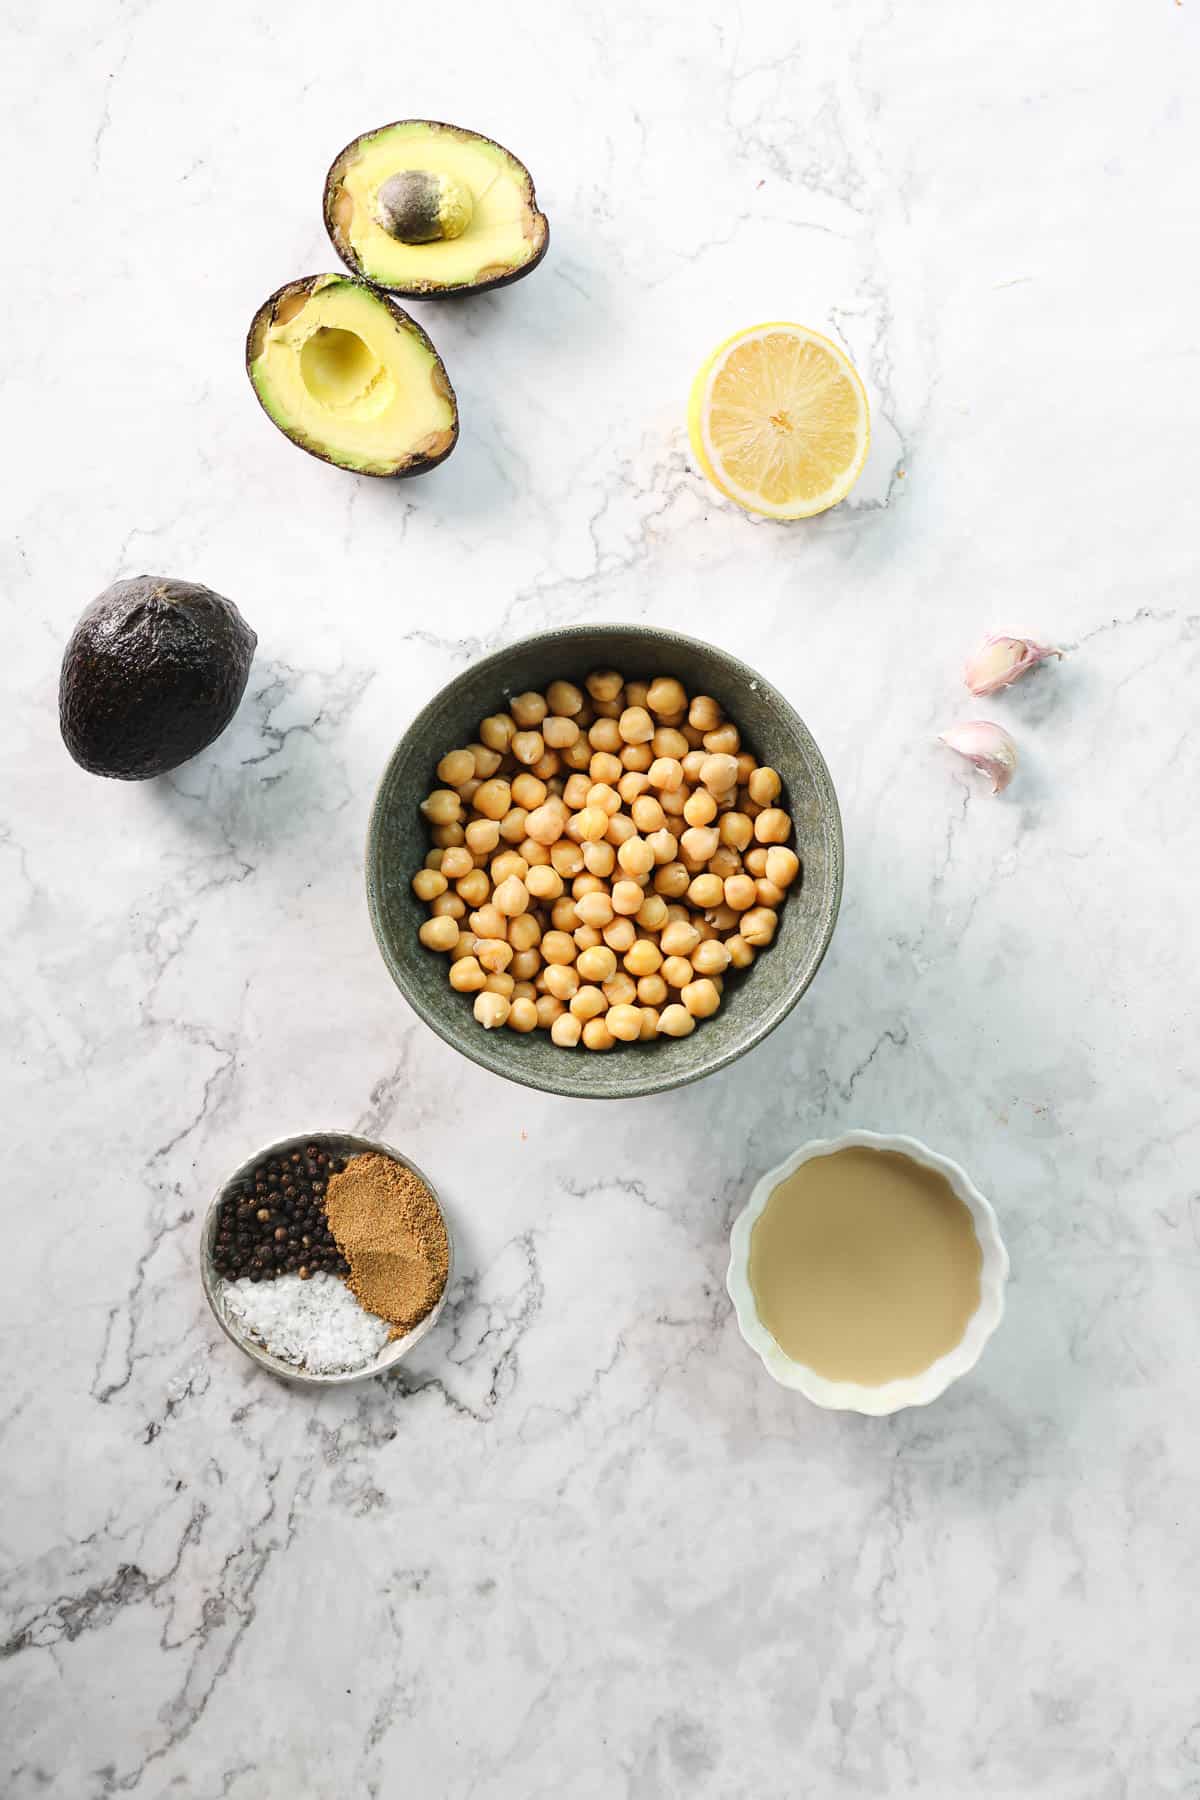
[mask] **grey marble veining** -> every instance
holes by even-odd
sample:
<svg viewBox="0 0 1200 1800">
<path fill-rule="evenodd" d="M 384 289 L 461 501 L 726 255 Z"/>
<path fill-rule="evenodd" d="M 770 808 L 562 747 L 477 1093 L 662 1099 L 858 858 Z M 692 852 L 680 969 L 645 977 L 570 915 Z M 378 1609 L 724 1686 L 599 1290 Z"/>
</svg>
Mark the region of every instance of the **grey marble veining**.
<svg viewBox="0 0 1200 1800">
<path fill-rule="evenodd" d="M 653 1 L 635 10 L 277 6 L 101 4 L 5 12 L 2 117 L 11 219 L 5 286 L 0 942 L 8 1192 L 2 1273 L 0 1789 L 8 1799 L 287 1800 L 405 1792 L 447 1800 L 835 1800 L 916 1793 L 926 1800 L 1198 1800 L 1196 1643 L 1200 1210 L 1195 1173 L 1197 597 L 1191 473 L 1197 408 L 1195 6 L 1004 10 L 977 1 L 791 9 Z M 697 1088 L 607 1111 L 511 1089 L 459 1059 L 406 1013 L 374 949 L 362 893 L 361 854 L 373 785 L 403 724 L 456 668 L 529 630 L 591 618 L 638 618 L 708 637 L 771 672 L 830 760 L 847 827 L 847 893 L 830 955 L 803 1005 L 752 1058 Z M 553 228 L 548 260 L 527 282 L 473 303 L 419 308 L 460 394 L 462 443 L 443 469 L 398 487 L 348 477 L 301 456 L 259 414 L 240 363 L 247 320 L 282 280 L 333 265 L 319 215 L 327 159 L 355 132 L 410 111 L 480 127 L 528 161 Z M 736 1333 L 722 1285 L 728 1225 L 757 1175 L 804 1138 L 853 1124 L 913 1132 L 960 1160 L 997 1206 L 1014 1265 L 1007 1320 L 975 1374 L 927 1411 L 876 1421 L 822 1414 L 769 1384 Z M 197 1281 L 198 1220 L 211 1190 L 254 1144 L 323 1121 L 385 1136 L 431 1170 L 453 1211 L 462 1275 L 443 1323 L 399 1374 L 362 1392 L 299 1397 L 263 1378 L 219 1337 Z M 261 640 L 245 704 L 225 737 L 165 782 L 95 782 L 69 763 L 56 732 L 57 662 L 78 612 L 108 581 L 148 569 L 206 582 L 235 599 Z M 694 366 L 728 330 L 779 315 L 835 331 L 867 379 L 876 424 L 870 465 L 850 504 L 804 527 L 753 524 L 716 500 L 689 464 L 682 415 Z M 988 629 L 1029 629 L 1070 652 L 1010 693 L 973 707 L 959 681 L 962 657 Z M 933 738 L 970 714 L 1001 718 L 1020 741 L 1022 770 L 999 802 Z"/>
</svg>

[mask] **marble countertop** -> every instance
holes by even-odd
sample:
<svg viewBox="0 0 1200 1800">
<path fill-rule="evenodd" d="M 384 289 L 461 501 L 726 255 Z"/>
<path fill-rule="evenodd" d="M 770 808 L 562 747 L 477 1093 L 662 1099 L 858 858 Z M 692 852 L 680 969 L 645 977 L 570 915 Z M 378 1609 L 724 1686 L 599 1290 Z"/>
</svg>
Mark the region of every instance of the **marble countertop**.
<svg viewBox="0 0 1200 1800">
<path fill-rule="evenodd" d="M 1 1787 L 7 1799 L 267 1800 L 409 1793 L 440 1800 L 658 1800 L 658 1796 L 1102 1800 L 1200 1796 L 1196 1631 L 1200 1267 L 1195 1030 L 1197 596 L 1191 464 L 1200 381 L 1195 222 L 1197 6 L 1033 8 L 880 1 L 807 9 L 653 0 L 636 9 L 255 5 L 99 0 L 95 7 L 7 10 L 3 125 L 12 223 L 6 285 L 0 953 L 9 1186 L 3 1264 Z M 405 1010 L 374 948 L 362 892 L 361 853 L 374 780 L 413 711 L 476 656 L 534 629 L 589 618 L 643 619 L 704 635 L 770 672 L 804 715 L 832 767 L 847 826 L 847 896 L 829 957 L 803 1005 L 753 1057 L 697 1088 L 611 1110 L 521 1092 L 458 1059 Z M 284 279 L 335 265 L 319 219 L 323 170 L 348 137 L 407 111 L 479 126 L 528 160 L 553 229 L 549 258 L 529 281 L 471 303 L 420 308 L 461 397 L 461 446 L 435 475 L 396 486 L 343 475 L 297 453 L 257 410 L 240 359 L 254 307 Z M 769 1383 L 737 1335 L 723 1286 L 728 1226 L 757 1176 L 804 1139 L 854 1125 L 911 1131 L 961 1161 L 997 1206 L 1014 1264 L 1007 1320 L 974 1374 L 928 1410 L 877 1420 L 824 1414 Z M 259 1374 L 217 1332 L 196 1277 L 199 1216 L 216 1182 L 259 1142 L 322 1124 L 385 1135 L 432 1172 L 452 1209 L 462 1269 L 446 1318 L 396 1378 L 314 1399 Z M 245 704 L 224 738 L 168 780 L 131 786 L 84 776 L 58 740 L 57 665 L 75 616 L 111 579 L 147 571 L 204 581 L 236 600 L 261 639 Z M 868 380 L 876 428 L 869 467 L 850 504 L 804 527 L 756 524 L 718 502 L 690 465 L 682 416 L 693 367 L 728 330 L 782 315 L 834 332 Z M 963 655 L 990 629 L 1027 629 L 1070 651 L 1006 696 L 972 705 L 959 679 Z M 991 714 L 1011 726 L 1024 763 L 1000 801 L 933 739 L 956 717 Z"/>
</svg>

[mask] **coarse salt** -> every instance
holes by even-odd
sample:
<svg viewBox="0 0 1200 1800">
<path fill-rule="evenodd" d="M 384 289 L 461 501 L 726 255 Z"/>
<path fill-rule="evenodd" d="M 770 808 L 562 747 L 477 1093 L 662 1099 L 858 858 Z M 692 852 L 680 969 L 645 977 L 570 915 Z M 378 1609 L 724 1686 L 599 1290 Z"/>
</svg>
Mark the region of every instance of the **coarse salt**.
<svg viewBox="0 0 1200 1800">
<path fill-rule="evenodd" d="M 338 1277 L 318 1272 L 305 1281 L 293 1273 L 257 1283 L 246 1278 L 223 1284 L 223 1298 L 229 1321 L 273 1355 L 311 1373 L 326 1374 L 355 1370 L 372 1361 L 388 1339 L 389 1323 L 364 1309 Z"/>
</svg>

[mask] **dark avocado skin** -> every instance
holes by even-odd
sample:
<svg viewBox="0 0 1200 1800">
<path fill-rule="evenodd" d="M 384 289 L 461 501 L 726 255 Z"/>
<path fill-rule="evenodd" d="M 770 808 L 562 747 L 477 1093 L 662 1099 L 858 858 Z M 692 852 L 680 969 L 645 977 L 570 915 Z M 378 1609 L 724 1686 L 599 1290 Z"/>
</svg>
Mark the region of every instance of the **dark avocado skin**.
<svg viewBox="0 0 1200 1800">
<path fill-rule="evenodd" d="M 123 780 L 144 780 L 173 770 L 212 742 L 232 719 L 246 686 L 258 638 L 232 603 L 206 587 L 169 578 L 144 576 L 114 583 L 83 613 L 66 648 L 60 679 L 60 726 L 65 745 L 76 762 L 91 773 Z"/>
<path fill-rule="evenodd" d="M 525 168 L 529 203 L 539 212 L 545 228 L 541 248 L 531 260 L 519 268 L 483 281 L 466 282 L 450 287 L 397 286 L 380 290 L 408 299 L 429 300 L 468 298 L 510 285 L 523 279 L 538 267 L 546 255 L 550 240 L 549 220 L 540 211 L 532 178 Z M 337 229 L 333 216 L 333 204 L 341 179 L 344 163 L 365 137 L 372 137 L 406 121 L 397 121 L 358 136 L 340 151 L 327 173 L 323 199 L 323 213 L 327 232 L 340 258 L 355 276 L 373 286 L 380 287 L 364 271 L 353 248 Z M 430 130 L 479 139 L 501 150 L 505 148 L 481 133 L 468 131 L 439 120 L 422 120 Z"/>
</svg>

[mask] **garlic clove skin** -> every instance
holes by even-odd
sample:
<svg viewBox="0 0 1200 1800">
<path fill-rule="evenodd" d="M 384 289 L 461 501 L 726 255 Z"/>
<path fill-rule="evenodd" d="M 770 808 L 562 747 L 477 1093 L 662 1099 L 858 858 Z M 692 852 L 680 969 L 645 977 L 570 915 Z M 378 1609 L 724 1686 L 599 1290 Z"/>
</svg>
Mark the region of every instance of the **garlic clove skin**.
<svg viewBox="0 0 1200 1800">
<path fill-rule="evenodd" d="M 1048 657 L 1060 658 L 1063 653 L 1057 648 L 1041 645 L 1034 640 L 993 633 L 967 662 L 964 672 L 965 683 L 974 697 L 986 697 L 1011 684 Z"/>
<path fill-rule="evenodd" d="M 993 795 L 1003 792 L 1012 780 L 1018 760 L 1016 743 L 1002 726 L 990 721 L 974 720 L 957 724 L 939 735 L 939 741 L 962 755 L 991 780 Z"/>
</svg>

